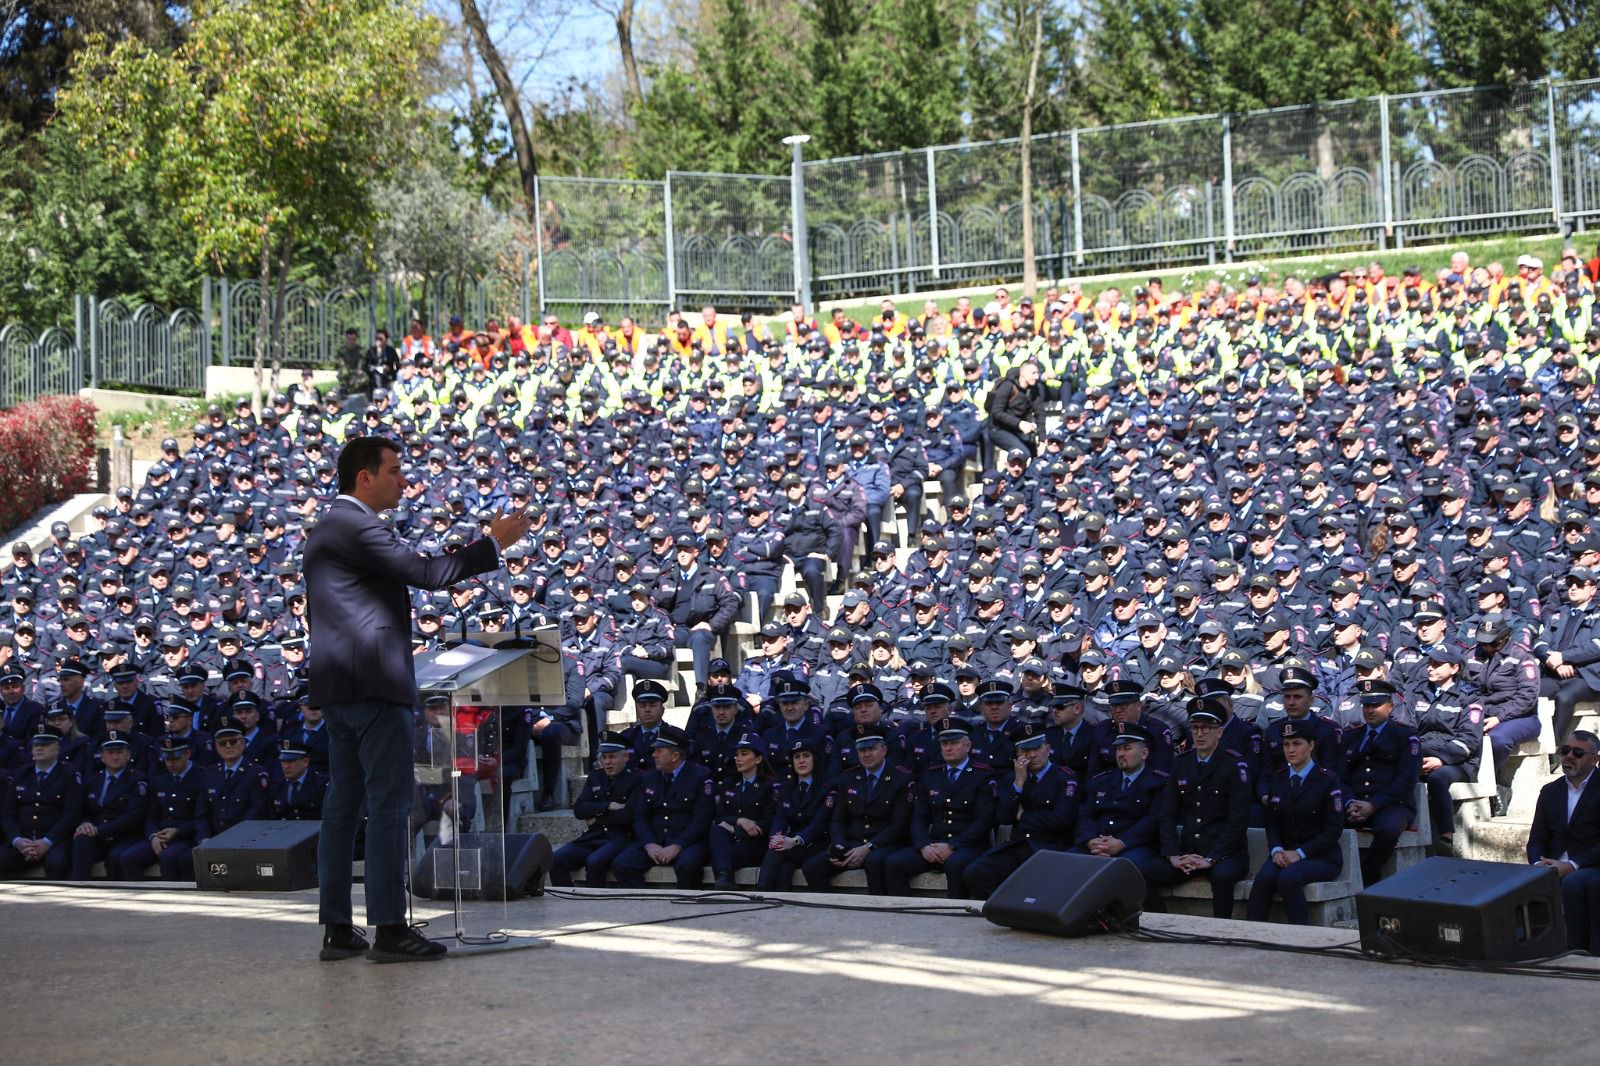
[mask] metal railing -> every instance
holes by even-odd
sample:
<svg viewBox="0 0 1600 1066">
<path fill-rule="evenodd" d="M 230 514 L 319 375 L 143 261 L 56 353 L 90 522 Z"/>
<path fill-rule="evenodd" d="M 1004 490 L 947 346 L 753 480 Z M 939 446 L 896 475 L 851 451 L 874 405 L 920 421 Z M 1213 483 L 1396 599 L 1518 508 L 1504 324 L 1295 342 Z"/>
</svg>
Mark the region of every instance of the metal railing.
<svg viewBox="0 0 1600 1066">
<path fill-rule="evenodd" d="M 1033 138 L 1035 254 L 1038 276 L 1058 279 L 1093 272 L 1340 250 L 1378 249 L 1515 232 L 1583 231 L 1600 218 L 1600 79 L 1496 88 L 1441 90 L 1046 133 Z M 398 337 L 414 313 L 440 327 L 451 312 L 474 324 L 515 314 L 527 322 L 546 310 L 573 322 L 592 309 L 612 323 L 625 314 L 654 325 L 671 309 L 707 303 L 773 309 L 806 292 L 822 299 L 1010 281 L 1021 277 L 1021 141 L 1010 139 L 805 162 L 797 145 L 788 177 L 672 171 L 661 181 L 545 177 L 536 182 L 536 242 L 488 277 L 380 278 L 324 291 L 292 285 L 286 296 L 282 349 L 289 365 L 333 360 L 347 327 L 356 327 L 364 345 L 379 325 Z M 257 283 L 212 280 L 202 288 L 200 312 L 126 308 L 118 301 L 78 297 L 72 330 L 7 327 L 0 335 L 0 403 L 79 384 L 117 383 L 159 388 L 199 388 L 206 364 L 251 362 L 259 307 Z"/>
</svg>

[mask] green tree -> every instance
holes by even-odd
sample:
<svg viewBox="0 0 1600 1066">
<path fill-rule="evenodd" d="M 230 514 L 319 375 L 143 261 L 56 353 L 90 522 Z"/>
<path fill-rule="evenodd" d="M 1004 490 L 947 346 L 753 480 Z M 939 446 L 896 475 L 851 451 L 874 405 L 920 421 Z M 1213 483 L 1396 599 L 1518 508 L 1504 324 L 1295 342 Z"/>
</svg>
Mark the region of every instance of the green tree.
<svg viewBox="0 0 1600 1066">
<path fill-rule="evenodd" d="M 1427 22 L 1427 35 L 1433 47 L 1433 81 L 1446 86 L 1507 85 L 1542 78 L 1550 61 L 1547 27 L 1544 21 L 1533 17 L 1527 4 L 1512 5 L 1504 0 L 1480 0 L 1471 4 L 1452 3 L 1447 0 L 1422 0 Z"/>
<path fill-rule="evenodd" d="M 149 167 L 135 167 L 121 173 L 84 149 L 60 123 L 51 125 L 31 140 L 14 139 L 0 151 L 0 322 L 19 321 L 37 329 L 70 321 L 73 293 L 93 293 L 167 305 L 191 300 L 202 273 L 195 262 L 193 234 L 160 207 Z"/>
<path fill-rule="evenodd" d="M 258 0 L 248 4 L 206 0 L 196 3 L 188 37 L 173 49 L 153 49 L 138 41 L 95 42 L 78 56 L 70 88 L 60 96 L 61 116 L 91 150 L 124 169 L 150 166 L 161 199 L 196 236 L 196 259 L 222 270 L 250 261 L 261 283 L 254 356 L 258 400 L 269 355 L 275 376 L 280 365 L 286 288 L 296 256 L 309 249 L 325 251 L 368 239 L 375 221 L 372 192 L 386 170 L 401 164 L 393 131 L 416 114 L 419 63 L 438 49 L 439 27 L 408 0 Z"/>
</svg>

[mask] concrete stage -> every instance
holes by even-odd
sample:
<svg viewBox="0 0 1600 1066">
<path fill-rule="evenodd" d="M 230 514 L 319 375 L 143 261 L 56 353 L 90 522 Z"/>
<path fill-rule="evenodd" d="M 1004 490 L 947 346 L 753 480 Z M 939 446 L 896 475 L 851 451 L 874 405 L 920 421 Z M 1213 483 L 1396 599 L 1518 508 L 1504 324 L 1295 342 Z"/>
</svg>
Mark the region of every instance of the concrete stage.
<svg viewBox="0 0 1600 1066">
<path fill-rule="evenodd" d="M 878 909 L 888 904 L 943 905 L 944 901 L 798 896 L 873 910 L 755 909 L 726 901 L 690 906 L 589 891 L 510 903 L 510 929 L 560 935 L 550 948 L 423 964 L 319 963 L 314 893 L 256 895 L 27 883 L 0 885 L 8 1061 L 23 1063 L 448 1063 L 858 1063 L 914 1056 L 918 1066 L 934 1063 L 1340 1063 L 1480 1063 L 1585 1042 L 1598 989 L 1586 982 L 1434 970 L 1232 947 L 1141 943 L 1110 936 L 1065 940 L 1004 930 L 979 918 L 896 914 Z M 1146 927 L 1332 947 L 1356 939 L 1349 929 L 1298 929 L 1147 915 Z M 606 927 L 665 918 L 685 920 L 626 928 Z"/>
</svg>

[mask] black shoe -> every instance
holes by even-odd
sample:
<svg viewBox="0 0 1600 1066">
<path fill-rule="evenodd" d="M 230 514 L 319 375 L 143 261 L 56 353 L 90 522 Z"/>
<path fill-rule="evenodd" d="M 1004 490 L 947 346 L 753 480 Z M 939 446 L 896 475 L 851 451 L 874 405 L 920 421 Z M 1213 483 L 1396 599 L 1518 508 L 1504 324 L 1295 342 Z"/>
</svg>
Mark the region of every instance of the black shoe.
<svg viewBox="0 0 1600 1066">
<path fill-rule="evenodd" d="M 731 890 L 736 889 L 737 885 L 732 875 L 725 873 L 721 873 L 716 876 L 713 886 L 713 890 Z"/>
<path fill-rule="evenodd" d="M 547 812 L 556 809 L 556 804 L 553 796 L 547 793 L 541 793 L 535 801 L 535 809 L 539 812 Z"/>
<path fill-rule="evenodd" d="M 423 936 L 418 927 L 412 926 L 379 928 L 374 944 L 364 953 L 369 960 L 380 963 L 389 963 L 439 960 L 447 954 L 446 946 L 430 940 Z"/>
<path fill-rule="evenodd" d="M 1512 791 L 1509 785 L 1499 785 L 1496 794 L 1491 800 L 1491 815 L 1496 818 L 1505 817 L 1508 812 Z"/>
<path fill-rule="evenodd" d="M 367 953 L 370 945 L 361 931 L 352 926 L 331 924 L 326 927 L 325 937 L 319 956 L 320 961 L 335 961 L 358 956 Z"/>
</svg>

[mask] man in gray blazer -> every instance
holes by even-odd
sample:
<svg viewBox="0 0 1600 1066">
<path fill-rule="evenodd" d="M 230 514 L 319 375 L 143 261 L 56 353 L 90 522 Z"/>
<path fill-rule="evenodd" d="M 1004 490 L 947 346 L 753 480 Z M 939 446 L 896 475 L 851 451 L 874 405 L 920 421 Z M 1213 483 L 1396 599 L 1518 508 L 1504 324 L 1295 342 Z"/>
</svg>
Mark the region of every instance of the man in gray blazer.
<svg viewBox="0 0 1600 1066">
<path fill-rule="evenodd" d="M 310 632 L 309 685 L 311 703 L 322 708 L 329 732 L 330 785 L 325 800 L 319 847 L 320 920 L 325 926 L 323 961 L 365 954 L 376 962 L 396 962 L 440 958 L 446 950 L 406 924 L 405 879 L 409 814 L 413 790 L 412 718 L 417 696 L 412 656 L 409 586 L 433 590 L 499 567 L 500 552 L 519 541 L 531 524 L 523 514 L 496 516 L 488 535 L 450 555 L 424 556 L 405 543 L 377 513 L 396 506 L 406 485 L 396 444 L 384 438 L 360 437 L 347 442 L 337 460 L 339 494 L 322 513 L 307 542 L 304 557 Z M 364 801 L 366 810 L 365 879 L 367 918 L 377 931 L 371 947 L 354 927 L 351 894 L 354 840 Z"/>
</svg>

